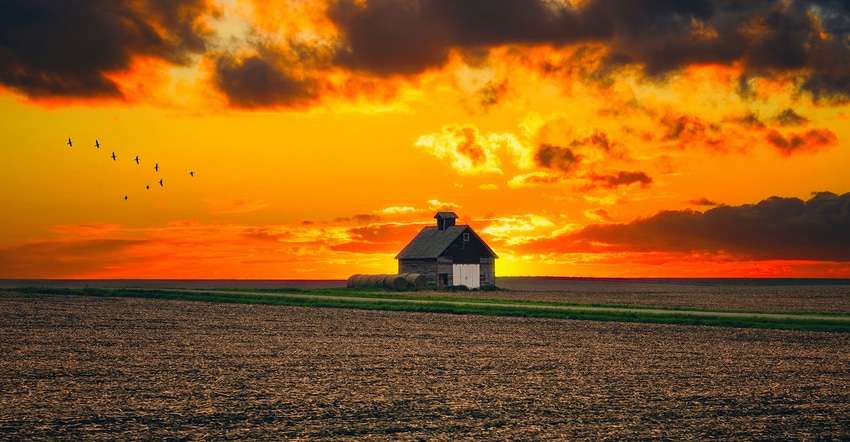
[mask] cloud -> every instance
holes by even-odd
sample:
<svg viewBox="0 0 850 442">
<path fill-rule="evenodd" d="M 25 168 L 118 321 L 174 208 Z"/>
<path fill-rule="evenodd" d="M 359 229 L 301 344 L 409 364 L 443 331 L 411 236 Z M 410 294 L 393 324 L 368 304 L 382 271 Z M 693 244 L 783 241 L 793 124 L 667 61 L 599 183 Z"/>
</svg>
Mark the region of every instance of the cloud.
<svg viewBox="0 0 850 442">
<path fill-rule="evenodd" d="M 559 170 L 565 172 L 569 172 L 573 170 L 580 161 L 581 157 L 575 154 L 570 148 L 548 144 L 540 145 L 535 154 L 535 160 L 536 164 L 542 167 Z"/>
<path fill-rule="evenodd" d="M 629 186 L 633 184 L 640 184 L 641 187 L 648 187 L 654 180 L 644 172 L 638 171 L 619 171 L 611 174 L 589 174 L 588 177 L 593 183 L 591 187 L 601 187 L 611 189 L 622 186 Z"/>
<path fill-rule="evenodd" d="M 716 150 L 721 150 L 725 149 L 725 144 L 724 137 L 721 136 L 721 129 L 719 124 L 710 124 L 705 122 L 698 117 L 691 115 L 677 115 L 668 113 L 659 121 L 666 130 L 661 140 L 665 142 L 675 142 L 678 148 L 683 148 L 694 146 L 702 146 Z"/>
<path fill-rule="evenodd" d="M 752 113 L 748 113 L 742 116 L 730 118 L 729 121 L 735 122 L 744 126 L 748 128 L 757 129 L 762 129 L 767 126 L 759 119 L 758 115 Z"/>
<path fill-rule="evenodd" d="M 121 226 L 113 223 L 95 223 L 93 224 L 55 225 L 51 227 L 52 231 L 65 235 L 81 238 L 105 238 L 119 230 L 120 230 Z"/>
<path fill-rule="evenodd" d="M 705 206 L 717 206 L 718 204 L 717 202 L 710 200 L 709 199 L 705 197 L 701 197 L 701 198 L 689 200 L 685 201 L 685 203 L 690 205 Z"/>
<path fill-rule="evenodd" d="M 830 129 L 813 129 L 803 133 L 793 133 L 785 136 L 776 130 L 771 130 L 767 136 L 767 141 L 779 150 L 782 155 L 789 156 L 798 152 L 813 152 L 829 146 L 837 144 L 837 137 Z"/>
<path fill-rule="evenodd" d="M 125 265 L 140 261 L 141 259 L 125 252 L 132 247 L 145 244 L 147 240 L 130 240 L 106 238 L 94 238 L 90 239 L 63 241 L 47 241 L 23 243 L 0 249 L 0 278 L 52 278 L 75 277 L 102 271 L 110 267 Z"/>
<path fill-rule="evenodd" d="M 384 76 L 416 74 L 445 65 L 452 50 L 469 51 L 512 45 L 548 45 L 556 47 L 605 45 L 604 55 L 595 76 L 616 70 L 619 66 L 638 66 L 647 76 L 659 78 L 688 66 L 712 64 L 743 67 L 741 80 L 782 75 L 799 78 L 800 90 L 811 94 L 815 99 L 850 100 L 850 48 L 845 43 L 850 35 L 846 19 L 850 5 L 832 0 L 793 1 L 773 0 L 743 2 L 720 0 L 698 0 L 683 2 L 643 0 L 587 0 L 579 2 L 556 2 L 544 0 L 472 0 L 468 1 L 436 0 L 405 1 L 385 0 L 340 0 L 330 4 L 328 15 L 340 31 L 344 43 L 335 60 L 339 65 Z"/>
<path fill-rule="evenodd" d="M 462 207 L 458 204 L 450 202 L 444 202 L 434 199 L 428 201 L 428 206 L 430 210 L 435 211 L 451 211 L 456 210 Z"/>
<path fill-rule="evenodd" d="M 440 159 L 450 161 L 450 166 L 461 174 L 483 174 L 494 173 L 501 174 L 500 163 L 497 152 L 502 146 L 516 144 L 516 140 L 510 135 L 490 134 L 486 137 L 482 135 L 474 125 L 464 124 L 451 124 L 443 127 L 440 133 L 421 136 L 415 144 Z"/>
<path fill-rule="evenodd" d="M 497 243 L 509 246 L 525 243 L 534 239 L 547 236 L 556 228 L 555 224 L 547 218 L 539 215 L 524 215 L 522 216 L 503 217 L 487 220 L 487 225 L 479 229 L 480 233 L 488 238 L 491 243 Z"/>
<path fill-rule="evenodd" d="M 618 144 L 618 143 L 609 140 L 608 135 L 604 132 L 600 130 L 595 130 L 592 134 L 585 138 L 580 140 L 574 140 L 571 144 L 571 146 L 582 146 L 589 145 L 594 146 L 608 152 L 612 151 Z"/>
<path fill-rule="evenodd" d="M 100 97 L 123 98 L 122 91 L 109 75 L 129 70 L 134 57 L 152 57 L 172 64 L 187 65 L 194 55 L 205 53 L 211 32 L 204 24 L 204 17 L 218 15 L 218 10 L 205 0 L 145 1 L 120 0 L 108 1 L 11 0 L 0 2 L 0 84 L 31 97 Z"/>
<path fill-rule="evenodd" d="M 797 198 L 772 197 L 758 203 L 739 206 L 721 206 L 710 209 L 703 213 L 690 210 L 678 211 L 663 211 L 649 218 L 639 219 L 627 224 L 591 225 L 577 232 L 540 240 L 528 245 L 530 249 L 563 252 L 659 252 L 707 254 L 742 260 L 798 260 L 850 262 L 850 193 L 839 195 L 821 191 L 805 202 Z"/>
<path fill-rule="evenodd" d="M 364 241 L 377 242 L 392 242 L 407 241 L 417 234 L 421 228 L 421 225 L 415 224 L 374 224 L 368 226 L 358 227 L 349 229 L 348 231 L 352 239 Z"/>
<path fill-rule="evenodd" d="M 514 177 L 508 182 L 508 186 L 512 188 L 516 188 L 538 186 L 556 184 L 565 180 L 565 177 L 560 173 L 541 171 L 537 171 L 519 175 Z"/>
<path fill-rule="evenodd" d="M 792 109 L 788 108 L 776 115 L 773 119 L 781 126 L 801 126 L 807 124 L 809 120 L 806 118 L 798 114 Z"/>
<path fill-rule="evenodd" d="M 333 0 L 325 8 L 284 5 L 254 7 L 262 17 L 254 17 L 248 34 L 259 39 L 222 53 L 219 39 L 206 24 L 207 19 L 222 15 L 214 0 L 127 0 L 74 2 L 66 0 L 8 0 L 0 3 L 0 84 L 31 97 L 124 97 L 120 86 L 109 76 L 130 70 L 134 58 L 148 57 L 184 67 L 202 55 L 211 61 L 211 81 L 236 107 L 302 106 L 313 103 L 323 93 L 340 92 L 327 83 L 332 75 L 365 78 L 411 77 L 446 66 L 456 52 L 468 59 L 482 60 L 505 48 L 554 48 L 568 54 L 562 64 L 547 62 L 538 66 L 544 75 L 557 71 L 573 72 L 594 80 L 604 80 L 623 67 L 631 67 L 652 79 L 662 79 L 689 66 L 721 65 L 740 69 L 739 88 L 744 95 L 753 95 L 749 83 L 760 78 L 783 80 L 819 101 L 850 101 L 850 29 L 847 18 L 850 6 L 835 0 L 762 0 L 750 2 L 723 0 L 664 1 L 650 0 L 593 0 L 571 1 L 533 0 Z M 502 79 L 480 87 L 477 99 L 484 107 L 500 102 L 513 85 Z M 281 23 L 267 16 L 294 15 Z"/>
<path fill-rule="evenodd" d="M 311 103 L 318 98 L 320 83 L 311 69 L 303 69 L 304 60 L 298 58 L 313 53 L 308 50 L 300 51 L 275 47 L 269 45 L 257 44 L 254 52 L 246 55 L 218 54 L 214 59 L 212 79 L 215 86 L 223 92 L 232 106 L 247 108 L 282 106 L 295 107 Z"/>
<path fill-rule="evenodd" d="M 586 217 L 597 222 L 604 222 L 611 221 L 612 219 L 608 212 L 605 209 L 599 208 L 598 209 L 586 210 L 583 212 Z"/>
<path fill-rule="evenodd" d="M 484 0 L 463 1 L 439 0 L 418 1 L 372 0 L 365 2 L 354 0 L 341 0 L 330 4 L 328 15 L 344 36 L 346 47 L 337 54 L 337 63 L 355 70 L 365 70 L 379 75 L 416 74 L 431 68 L 442 66 L 447 60 L 450 50 L 457 47 L 469 49 L 513 43 L 548 43 L 557 38 L 559 27 L 568 24 L 569 19 L 564 8 L 554 7 L 544 1 L 507 0 L 495 2 Z"/>
<path fill-rule="evenodd" d="M 422 210 L 407 206 L 392 206 L 377 211 L 375 212 L 380 214 L 391 215 L 408 214 L 420 212 Z"/>
<path fill-rule="evenodd" d="M 372 224 L 367 226 L 348 229 L 349 240 L 328 246 L 330 250 L 357 253 L 397 253 L 423 228 L 418 224 Z"/>
<path fill-rule="evenodd" d="M 356 214 L 352 217 L 355 222 L 363 224 L 371 223 L 380 221 L 381 217 L 375 214 Z"/>
</svg>

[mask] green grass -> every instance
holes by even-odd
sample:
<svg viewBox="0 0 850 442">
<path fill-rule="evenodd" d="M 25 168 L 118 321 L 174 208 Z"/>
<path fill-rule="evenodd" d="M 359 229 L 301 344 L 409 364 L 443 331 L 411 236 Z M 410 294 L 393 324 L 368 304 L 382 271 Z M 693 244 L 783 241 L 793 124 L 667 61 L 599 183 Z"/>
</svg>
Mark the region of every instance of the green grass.
<svg viewBox="0 0 850 442">
<path fill-rule="evenodd" d="M 470 298 L 455 296 L 416 295 L 417 290 L 402 292 L 396 292 L 383 288 L 324 288 L 308 289 L 286 288 L 234 289 L 213 288 L 203 290 L 252 293 L 289 294 L 325 295 L 330 296 L 355 298 L 362 297 L 385 299 L 414 300 L 444 302 L 457 302 L 489 304 L 493 303 L 506 304 L 563 307 L 584 307 L 617 308 L 639 310 L 654 310 L 716 312 L 721 313 L 772 314 L 846 317 L 850 315 L 843 313 L 803 311 L 736 310 L 732 309 L 714 309 L 691 307 L 634 305 L 630 304 L 577 303 L 550 301 L 538 301 L 490 298 Z M 465 291 L 426 289 L 431 292 L 461 293 Z M 477 292 L 474 288 L 468 291 Z"/>
<path fill-rule="evenodd" d="M 619 305 L 580 305 L 521 301 L 487 300 L 451 297 L 427 297 L 361 290 L 320 289 L 316 290 L 274 290 L 279 293 L 288 293 L 296 296 L 280 296 L 273 293 L 204 291 L 192 292 L 177 290 L 118 288 L 114 289 L 94 288 L 43 288 L 30 287 L 16 289 L 12 291 L 27 294 L 45 294 L 143 298 L 228 303 L 321 307 L 421 312 L 582 320 L 690 325 L 704 325 L 726 327 L 795 330 L 839 332 L 850 333 L 850 321 L 806 318 L 804 314 L 794 318 L 778 318 L 735 316 L 693 315 L 685 313 L 656 313 L 645 311 L 633 311 L 627 312 L 611 310 L 596 311 L 563 309 L 558 307 L 582 307 L 639 308 Z M 343 299 L 333 299 L 328 296 L 347 298 L 369 296 L 370 300 Z M 643 306 L 638 309 L 659 309 L 676 311 L 668 308 Z M 424 301 L 414 303 L 398 302 L 398 299 Z M 298 294 L 320 297 L 297 297 Z M 503 305 L 486 305 L 486 303 L 497 303 Z M 451 302 L 463 302 L 469 304 L 455 304 Z"/>
</svg>

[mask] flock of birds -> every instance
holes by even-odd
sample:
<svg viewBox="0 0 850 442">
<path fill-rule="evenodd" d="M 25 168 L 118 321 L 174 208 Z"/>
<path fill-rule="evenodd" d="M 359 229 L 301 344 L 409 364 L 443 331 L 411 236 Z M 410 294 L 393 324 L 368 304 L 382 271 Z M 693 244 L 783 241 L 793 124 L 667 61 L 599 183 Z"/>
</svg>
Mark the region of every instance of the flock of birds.
<svg viewBox="0 0 850 442">
<path fill-rule="evenodd" d="M 110 156 L 113 161 L 117 161 L 117 157 L 114 151 L 113 151 Z M 158 182 L 159 186 L 164 188 L 164 179 L 160 178 Z M 67 143 L 69 147 L 73 147 L 73 143 L 71 138 L 69 136 Z M 102 146 L 96 138 L 94 146 L 98 149 Z M 136 155 L 134 160 L 137 165 L 140 165 L 140 159 L 138 155 Z M 155 163 L 154 168 L 155 172 L 159 172 L 159 163 Z M 150 190 L 151 187 L 149 183 L 145 185 L 145 190 Z M 124 195 L 123 199 L 126 201 L 129 200 L 129 195 Z M 194 178 L 194 171 L 190 171 L 189 175 Z"/>
</svg>

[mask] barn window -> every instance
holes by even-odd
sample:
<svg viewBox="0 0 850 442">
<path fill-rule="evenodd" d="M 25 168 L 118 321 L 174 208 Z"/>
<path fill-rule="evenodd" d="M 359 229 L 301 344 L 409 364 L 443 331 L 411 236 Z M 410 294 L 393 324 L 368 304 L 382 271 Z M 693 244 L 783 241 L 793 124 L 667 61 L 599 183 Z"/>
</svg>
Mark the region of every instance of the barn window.
<svg viewBox="0 0 850 442">
<path fill-rule="evenodd" d="M 469 233 L 463 233 L 463 240 L 464 242 L 468 242 L 469 240 Z"/>
</svg>

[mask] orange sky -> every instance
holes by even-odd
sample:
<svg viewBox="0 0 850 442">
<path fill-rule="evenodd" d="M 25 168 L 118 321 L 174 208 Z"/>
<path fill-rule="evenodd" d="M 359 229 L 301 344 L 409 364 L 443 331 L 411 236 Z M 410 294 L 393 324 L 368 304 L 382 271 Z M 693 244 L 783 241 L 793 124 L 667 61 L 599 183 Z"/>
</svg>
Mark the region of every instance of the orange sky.
<svg viewBox="0 0 850 442">
<path fill-rule="evenodd" d="M 0 7 L 0 110 L 3 140 L 0 152 L 0 278 L 193 278 L 340 279 L 356 273 L 395 273 L 395 254 L 440 210 L 453 210 L 497 252 L 496 276 L 547 275 L 608 277 L 850 277 L 850 25 L 849 11 L 828 1 L 768 1 L 746 6 L 727 0 L 676 2 L 593 0 L 572 3 L 537 0 L 400 0 L 278 1 L 208 0 L 90 2 L 11 0 Z"/>
</svg>

